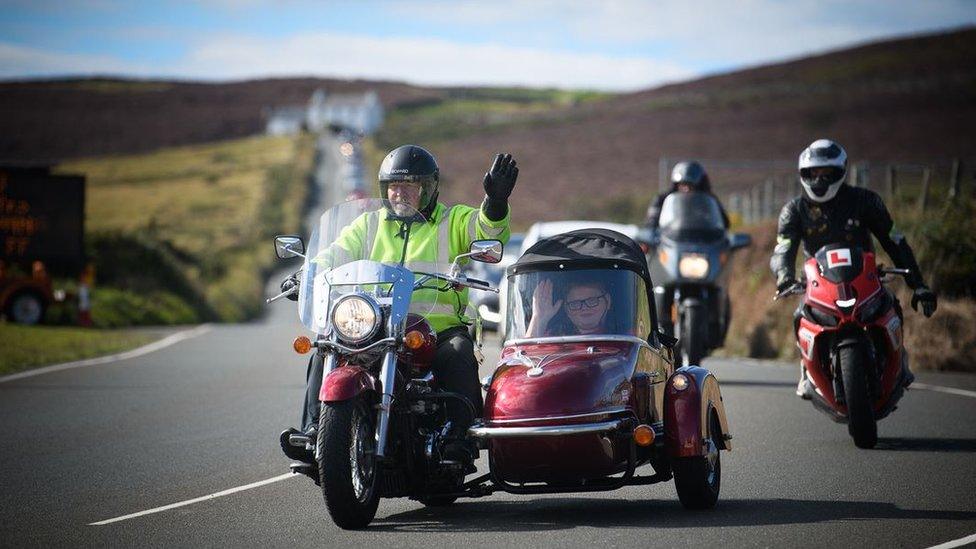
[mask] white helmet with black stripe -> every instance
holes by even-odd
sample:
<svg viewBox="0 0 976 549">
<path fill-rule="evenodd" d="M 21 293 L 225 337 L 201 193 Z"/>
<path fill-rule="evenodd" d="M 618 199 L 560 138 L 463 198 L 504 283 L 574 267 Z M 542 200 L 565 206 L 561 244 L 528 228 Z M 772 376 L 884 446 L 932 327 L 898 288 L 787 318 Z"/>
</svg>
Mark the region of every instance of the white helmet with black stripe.
<svg viewBox="0 0 976 549">
<path fill-rule="evenodd" d="M 846 179 L 847 171 L 847 153 L 838 143 L 828 139 L 819 139 L 810 144 L 799 156 L 799 171 L 801 182 L 808 199 L 820 203 L 826 202 L 832 199 Z M 829 168 L 825 171 L 819 169 L 816 177 L 813 172 L 816 168 Z"/>
</svg>

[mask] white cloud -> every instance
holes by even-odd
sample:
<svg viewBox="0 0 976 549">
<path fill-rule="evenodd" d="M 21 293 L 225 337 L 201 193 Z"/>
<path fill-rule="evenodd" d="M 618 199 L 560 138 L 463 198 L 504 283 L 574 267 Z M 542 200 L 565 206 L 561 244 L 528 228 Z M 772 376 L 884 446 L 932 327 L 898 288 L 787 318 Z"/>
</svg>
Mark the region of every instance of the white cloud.
<svg viewBox="0 0 976 549">
<path fill-rule="evenodd" d="M 14 78 L 28 76 L 51 76 L 69 74 L 81 75 L 104 74 L 131 74 L 141 72 L 140 67 L 109 56 L 102 56 L 52 52 L 9 44 L 0 43 L 0 78 Z"/>
</svg>

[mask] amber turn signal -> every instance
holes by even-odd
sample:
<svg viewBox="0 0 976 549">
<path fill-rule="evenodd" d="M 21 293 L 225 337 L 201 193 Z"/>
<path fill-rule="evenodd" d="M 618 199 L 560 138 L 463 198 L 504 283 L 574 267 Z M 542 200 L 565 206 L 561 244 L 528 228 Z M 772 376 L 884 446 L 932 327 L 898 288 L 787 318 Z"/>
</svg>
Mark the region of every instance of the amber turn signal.
<svg viewBox="0 0 976 549">
<path fill-rule="evenodd" d="M 407 333 L 404 337 L 404 342 L 407 347 L 412 350 L 416 350 L 420 348 L 424 343 L 424 339 L 423 335 L 420 331 L 414 330 Z"/>
<path fill-rule="evenodd" d="M 312 347 L 312 344 L 310 340 L 307 336 L 298 336 L 293 342 L 293 347 L 295 351 L 299 354 L 304 354 L 310 351 Z"/>
<path fill-rule="evenodd" d="M 655 439 L 655 434 L 653 430 L 649 425 L 641 424 L 636 427 L 633 433 L 633 437 L 636 444 L 643 447 L 651 446 Z"/>
</svg>

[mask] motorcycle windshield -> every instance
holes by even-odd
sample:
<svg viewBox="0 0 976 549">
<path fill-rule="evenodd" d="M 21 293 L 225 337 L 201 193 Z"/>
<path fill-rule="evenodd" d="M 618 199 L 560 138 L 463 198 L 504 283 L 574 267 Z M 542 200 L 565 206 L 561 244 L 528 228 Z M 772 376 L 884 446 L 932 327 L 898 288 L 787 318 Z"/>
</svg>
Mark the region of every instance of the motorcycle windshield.
<svg viewBox="0 0 976 549">
<path fill-rule="evenodd" d="M 667 196 L 663 204 L 659 220 L 659 225 L 662 236 L 674 240 L 712 241 L 724 237 L 725 228 L 720 206 L 716 198 L 710 194 L 701 192 L 675 192 Z"/>
<path fill-rule="evenodd" d="M 619 269 L 585 269 L 579 270 L 539 271 L 511 274 L 508 279 L 506 340 L 547 337 L 558 337 L 588 335 L 621 335 L 648 338 L 651 329 L 650 308 L 645 281 L 635 272 Z"/>
<path fill-rule="evenodd" d="M 339 203 L 322 213 L 311 233 L 300 278 L 299 317 L 304 326 L 315 333 L 324 335 L 331 332 L 331 309 L 341 297 L 355 293 L 368 297 L 379 309 L 384 319 L 402 320 L 408 311 L 425 316 L 448 299 L 435 289 L 413 291 L 414 281 L 425 273 L 447 273 L 449 266 L 438 252 L 438 230 L 416 210 L 407 205 L 374 198 L 354 200 Z M 435 280 L 429 286 L 437 286 Z"/>
</svg>

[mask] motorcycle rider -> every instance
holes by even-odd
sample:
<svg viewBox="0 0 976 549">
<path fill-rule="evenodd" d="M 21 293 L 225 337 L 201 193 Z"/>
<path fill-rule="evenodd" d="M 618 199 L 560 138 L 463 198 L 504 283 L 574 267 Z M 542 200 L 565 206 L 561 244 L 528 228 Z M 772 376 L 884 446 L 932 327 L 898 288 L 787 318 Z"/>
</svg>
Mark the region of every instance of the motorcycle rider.
<svg viewBox="0 0 976 549">
<path fill-rule="evenodd" d="M 368 250 L 343 249 L 346 259 L 367 258 L 375 261 L 400 262 L 402 258 L 406 262 L 452 262 L 457 255 L 467 252 L 472 241 L 479 239 L 497 239 L 505 243 L 510 235 L 508 199 L 518 178 L 518 167 L 510 154 L 497 154 L 483 181 L 485 196 L 480 208 L 463 205 L 448 207 L 439 202 L 439 168 L 433 155 L 417 145 L 404 145 L 392 150 L 381 163 L 378 176 L 381 195 L 389 201 L 389 211 L 383 219 L 377 218 L 377 226 L 368 229 L 354 225 L 347 226 L 353 233 L 365 232 L 349 240 L 361 243 L 372 230 L 376 233 Z M 459 393 L 470 399 L 480 417 L 483 405 L 476 358 L 464 311 L 467 300 L 467 289 L 449 292 L 450 299 L 441 299 L 425 308 L 430 311 L 423 315 L 437 334 L 438 342 L 432 369 L 447 391 Z M 320 407 L 318 397 L 323 375 L 323 361 L 316 353 L 309 362 L 301 431 L 314 440 L 317 431 Z M 464 442 L 453 442 L 444 447 L 446 458 L 471 463 L 477 455 L 477 447 Z M 446 408 L 456 436 L 466 432 L 470 418 L 466 408 L 454 403 Z M 291 428 L 281 435 L 282 448 L 288 457 L 299 461 L 314 469 L 314 461 L 310 453 L 287 444 L 288 435 L 298 431 Z M 290 278 L 282 284 L 283 291 L 297 283 Z M 415 294 L 413 304 L 424 298 Z"/>
<path fill-rule="evenodd" d="M 779 215 L 777 244 L 769 264 L 776 278 L 777 291 L 781 292 L 796 285 L 795 266 L 797 251 L 802 243 L 805 256 L 812 257 L 821 247 L 829 244 L 844 243 L 869 251 L 873 250 L 872 233 L 898 268 L 908 269 L 910 274 L 904 278 L 913 292 L 911 304 L 915 311 L 921 303 L 923 315 L 930 317 L 937 309 L 937 297 L 925 284 L 913 252 L 903 235 L 896 230 L 890 215 L 881 197 L 871 190 L 845 185 L 848 159 L 846 151 L 837 143 L 828 139 L 818 139 L 801 152 L 797 165 L 804 194 L 789 201 Z M 802 366 L 796 394 L 806 399 L 806 373 Z M 903 363 L 902 383 L 907 387 L 914 379 L 905 359 Z M 898 317 L 903 320 L 903 313 L 900 305 L 892 294 Z"/>
<path fill-rule="evenodd" d="M 677 192 L 702 192 L 714 195 L 711 190 L 710 180 L 706 172 L 698 161 L 684 161 L 676 164 L 671 173 L 672 190 L 660 193 L 648 207 L 645 220 L 645 226 L 653 230 L 658 228 L 661 211 L 665 200 L 670 194 Z M 729 225 L 728 216 L 717 197 L 715 197 L 723 217 L 724 224 L 727 229 Z"/>
<path fill-rule="evenodd" d="M 648 208 L 644 225 L 656 238 L 661 212 L 666 198 L 674 193 L 700 192 L 709 194 L 714 198 L 722 216 L 724 227 L 728 228 L 730 224 L 727 213 L 718 198 L 712 193 L 708 174 L 699 162 L 693 160 L 679 162 L 674 167 L 671 175 L 672 189 L 658 195 Z M 674 328 L 672 320 L 672 310 L 673 296 L 668 294 L 657 294 L 655 301 L 658 318 L 664 331 L 670 335 L 674 335 Z M 729 298 L 726 294 L 724 297 L 726 316 L 731 315 L 731 307 Z"/>
</svg>

